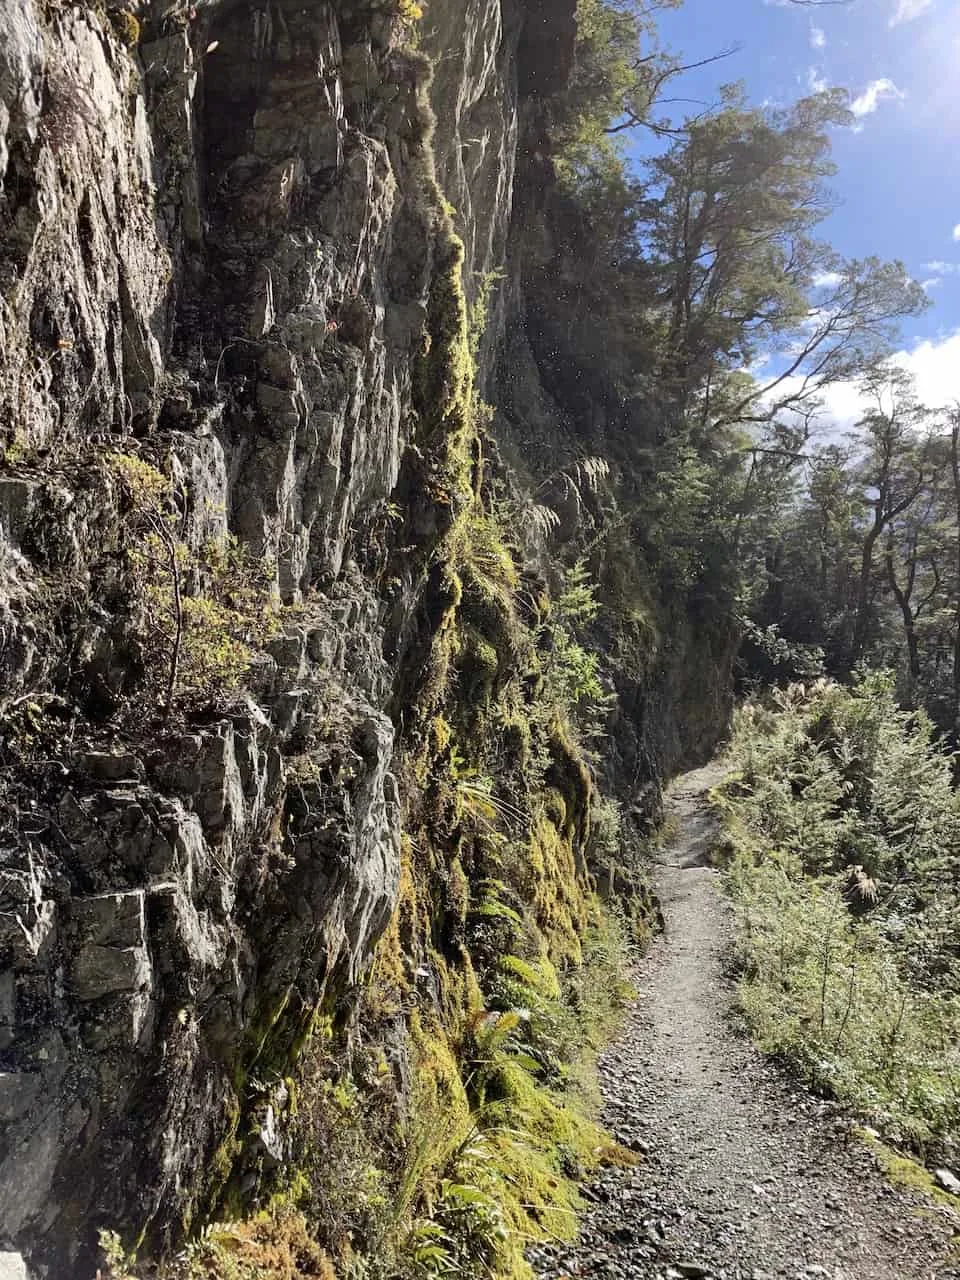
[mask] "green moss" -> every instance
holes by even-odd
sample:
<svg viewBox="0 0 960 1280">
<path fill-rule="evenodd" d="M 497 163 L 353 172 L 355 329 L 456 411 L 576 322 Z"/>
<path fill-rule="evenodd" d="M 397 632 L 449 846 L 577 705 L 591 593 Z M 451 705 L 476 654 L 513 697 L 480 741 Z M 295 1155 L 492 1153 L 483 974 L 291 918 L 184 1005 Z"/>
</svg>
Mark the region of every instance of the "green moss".
<svg viewBox="0 0 960 1280">
<path fill-rule="evenodd" d="M 442 756 L 451 745 L 453 738 L 453 730 L 447 720 L 441 715 L 436 715 L 431 722 L 428 740 L 428 748 L 433 756 Z"/>
<path fill-rule="evenodd" d="M 262 1074 L 272 1069 L 286 1068 L 294 1055 L 291 1048 L 289 1027 L 285 1015 L 295 991 L 292 986 L 285 989 L 273 1003 L 257 1011 L 246 1028 L 243 1053 L 235 1071 L 235 1086 L 242 1097 L 247 1078 L 255 1068 Z M 312 1023 L 315 1010 L 301 1015 L 304 1020 Z M 294 1042 L 301 1038 L 302 1032 L 293 1036 Z"/>
<path fill-rule="evenodd" d="M 556 717 L 550 727 L 549 748 L 552 760 L 548 781 L 563 794 L 566 800 L 566 819 L 563 829 L 566 837 L 571 843 L 584 844 L 588 835 L 590 806 L 594 790 L 589 770 L 579 747 L 572 736 L 568 723 L 562 717 Z"/>
<path fill-rule="evenodd" d="M 472 1123 L 470 1106 L 454 1054 L 442 1028 L 436 1024 L 427 1024 L 416 1010 L 409 1020 L 409 1036 L 414 1055 L 414 1074 L 411 1116 L 412 1128 L 407 1140 L 408 1162 L 401 1181 L 399 1209 L 403 1212 L 410 1209 L 418 1197 L 428 1194 L 454 1152 L 470 1132 Z"/>
<path fill-rule="evenodd" d="M 576 965 L 582 961 L 581 935 L 589 917 L 584 887 L 579 880 L 574 851 L 563 831 L 547 818 L 541 817 L 535 821 L 530 837 L 529 856 L 535 875 L 534 903 L 537 924 L 547 942 L 551 956 L 557 962 Z"/>
<path fill-rule="evenodd" d="M 418 697 L 417 718 L 421 724 L 429 718 L 435 721 L 438 708 L 442 705 L 462 642 L 458 623 L 459 609 L 462 599 L 462 584 L 460 578 L 451 565 L 446 564 L 432 575 L 432 582 L 428 589 L 430 596 L 426 606 L 438 619 L 423 673 Z M 417 762 L 418 781 L 424 784 L 431 758 L 446 748 L 430 742 L 428 733 L 425 748 Z"/>
<path fill-rule="evenodd" d="M 541 801 L 545 817 L 559 829 L 564 830 L 567 825 L 567 805 L 563 794 L 555 787 L 544 788 Z"/>
<path fill-rule="evenodd" d="M 420 424 L 418 443 L 429 459 L 422 482 L 437 515 L 437 525 L 441 532 L 450 532 L 475 495 L 480 452 L 474 424 L 474 385 L 475 367 L 469 344 L 467 309 L 462 280 L 464 248 L 445 214 L 439 213 L 435 225 L 435 259 L 428 299 L 426 333 L 414 370 L 414 401 Z"/>
<path fill-rule="evenodd" d="M 467 308 L 462 279 L 464 256 L 464 244 L 453 232 L 448 219 L 439 222 L 436 240 L 436 255 L 427 306 L 427 335 L 415 368 L 415 393 L 423 428 L 423 440 L 429 444 L 438 434 L 448 455 L 464 447 L 470 427 L 473 396 L 474 365 L 469 346 Z"/>
<path fill-rule="evenodd" d="M 476 628 L 466 627 L 464 633 L 464 642 L 460 664 L 464 695 L 471 709 L 481 710 L 489 706 L 500 665 L 497 651 Z"/>
<path fill-rule="evenodd" d="M 242 1152 L 242 1143 L 238 1135 L 241 1121 L 241 1107 L 236 1096 L 228 1096 L 223 1127 L 223 1136 L 207 1163 L 203 1197 L 205 1217 L 211 1217 L 223 1201 L 228 1189 L 235 1164 Z M 187 1219 L 183 1224 L 184 1235 L 189 1232 L 191 1222 Z"/>
<path fill-rule="evenodd" d="M 267 1206 L 267 1212 L 272 1215 L 276 1215 L 285 1211 L 296 1209 L 309 1200 L 312 1194 L 312 1187 L 309 1179 L 302 1169 L 294 1168 L 288 1175 L 287 1183 L 283 1188 L 272 1193 Z"/>
<path fill-rule="evenodd" d="M 470 886 L 459 858 L 455 858 L 451 864 L 448 874 L 447 893 L 447 904 L 448 912 L 458 927 L 462 929 L 467 917 L 470 900 Z"/>
<path fill-rule="evenodd" d="M 114 29 L 121 42 L 129 49 L 134 49 L 140 43 L 141 35 L 141 24 L 137 17 L 128 10 L 111 11 L 110 18 Z"/>
<path fill-rule="evenodd" d="M 916 1192 L 933 1202 L 956 1213 L 960 1204 L 957 1197 L 950 1194 L 939 1187 L 930 1171 L 917 1161 L 897 1151 L 872 1133 L 864 1129 L 857 1129 L 857 1135 L 866 1144 L 880 1169 L 893 1185 L 905 1190 Z"/>
<path fill-rule="evenodd" d="M 532 762 L 533 738 L 530 717 L 511 707 L 500 707 L 498 720 L 495 725 L 495 730 L 499 735 L 505 768 L 520 773 L 526 773 Z"/>
</svg>

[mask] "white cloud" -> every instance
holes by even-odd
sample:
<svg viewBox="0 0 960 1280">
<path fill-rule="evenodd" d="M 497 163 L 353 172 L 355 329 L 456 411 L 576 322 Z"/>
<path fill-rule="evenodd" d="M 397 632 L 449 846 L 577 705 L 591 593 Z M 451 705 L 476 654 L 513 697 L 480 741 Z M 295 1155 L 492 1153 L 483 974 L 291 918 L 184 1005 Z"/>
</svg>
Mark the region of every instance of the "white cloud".
<svg viewBox="0 0 960 1280">
<path fill-rule="evenodd" d="M 818 419 L 818 435 L 826 435 L 834 437 L 852 430 L 858 421 L 862 418 L 867 406 L 864 398 L 856 384 L 843 382 L 830 387 L 822 394 L 823 407 Z"/>
<path fill-rule="evenodd" d="M 932 408 L 947 407 L 960 400 L 960 328 L 946 337 L 921 341 L 910 350 L 902 349 L 892 357 L 894 363 L 914 376 L 920 402 Z M 854 382 L 841 382 L 831 386 L 822 393 L 823 408 L 818 419 L 818 436 L 834 438 L 853 428 L 871 405 Z M 800 388 L 801 380 L 797 377 L 779 385 L 775 394 L 779 396 Z"/>
<path fill-rule="evenodd" d="M 947 275 L 960 274 L 960 263 L 941 260 L 933 260 L 922 264 L 923 270 L 938 276 L 942 277 Z"/>
<path fill-rule="evenodd" d="M 895 362 L 916 377 L 919 399 L 932 407 L 944 406 L 960 399 L 960 329 L 939 340 L 928 339 L 919 343 L 910 351 L 899 351 L 894 358 Z"/>
<path fill-rule="evenodd" d="M 891 16 L 888 24 L 890 28 L 914 20 L 930 10 L 933 5 L 934 0 L 898 0 L 896 11 Z"/>
<path fill-rule="evenodd" d="M 893 81 L 886 77 L 882 77 L 871 81 L 860 95 L 851 102 L 851 110 L 856 117 L 861 118 L 875 112 L 884 100 L 903 101 L 907 95 L 897 87 Z M 960 234 L 955 237 L 960 239 Z"/>
<path fill-rule="evenodd" d="M 927 294 L 944 283 L 941 276 L 935 276 L 921 281 L 920 286 Z"/>
<path fill-rule="evenodd" d="M 960 242 L 960 222 L 953 229 L 952 237 L 954 241 Z"/>
<path fill-rule="evenodd" d="M 843 277 L 840 273 L 833 271 L 827 271 L 818 274 L 813 277 L 813 285 L 817 288 L 834 288 L 841 283 Z"/>
<path fill-rule="evenodd" d="M 812 48 L 817 49 L 825 49 L 827 42 L 825 32 L 820 27 L 812 26 L 810 32 L 810 43 Z"/>
<path fill-rule="evenodd" d="M 810 66 L 807 72 L 807 86 L 811 93 L 821 93 L 826 91 L 829 86 L 827 81 L 823 76 L 822 71 L 814 66 Z"/>
</svg>

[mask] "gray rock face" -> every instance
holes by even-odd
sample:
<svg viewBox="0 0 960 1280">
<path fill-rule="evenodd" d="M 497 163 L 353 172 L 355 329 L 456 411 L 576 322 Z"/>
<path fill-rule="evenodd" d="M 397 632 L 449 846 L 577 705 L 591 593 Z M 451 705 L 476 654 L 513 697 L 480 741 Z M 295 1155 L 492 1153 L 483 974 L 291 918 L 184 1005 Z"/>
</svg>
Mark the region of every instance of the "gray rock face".
<svg viewBox="0 0 960 1280">
<path fill-rule="evenodd" d="M 398 673 L 383 661 L 385 627 L 397 641 L 415 604 L 416 568 L 387 583 L 383 511 L 418 433 L 410 389 L 427 334 L 429 292 L 440 224 L 425 60 L 402 52 L 402 24 L 347 3 L 203 4 L 188 13 L 137 4 L 139 44 L 92 6 L 52 12 L 15 0 L 0 30 L 0 421 L 6 455 L 0 479 L 0 716 L 18 751 L 1 793 L 0 868 L 0 1246 L 28 1254 L 42 1275 L 86 1273 L 97 1226 L 108 1222 L 163 1246 L 195 1212 L 215 1204 L 217 1155 L 237 1133 L 253 1133 L 238 1170 L 247 1179 L 284 1157 L 284 1100 L 260 1079 L 291 1053 L 316 1008 L 330 1007 L 359 981 L 398 895 L 400 810 L 389 707 Z M 178 538 L 191 548 L 234 534 L 288 610 L 246 693 L 189 720 L 160 724 L 152 705 L 130 719 L 140 653 L 130 640 L 122 562 L 129 538 L 121 486 L 108 460 L 118 453 L 165 468 L 179 498 Z M 461 8 L 437 2 L 438 37 L 464 51 L 437 76 L 437 164 L 463 213 L 468 281 L 503 262 L 515 142 L 515 5 L 486 0 Z"/>
<path fill-rule="evenodd" d="M 469 302 L 487 297 L 489 328 L 478 354 L 481 390 L 493 398 L 498 373 L 513 381 L 517 411 L 557 433 L 556 409 L 524 356 L 497 363 L 499 333 L 522 322 L 516 261 L 532 243 L 512 208 L 523 120 L 568 74 L 575 30 L 574 0 L 432 0 L 414 53 L 401 20 L 358 0 L 275 0 L 267 6 L 208 0 L 180 7 L 135 1 L 111 20 L 103 6 L 58 7 L 8 0 L 0 27 L 0 997 L 0 1247 L 44 1277 L 91 1273 L 97 1226 L 108 1224 L 163 1251 L 218 1204 L 227 1177 L 247 1189 L 286 1156 L 284 1075 L 316 1012 L 347 1006 L 398 898 L 401 807 L 394 736 L 438 620 L 421 610 L 432 552 L 452 516 L 420 483 L 446 442 L 431 437 L 418 413 L 417 379 L 437 341 L 434 284 L 452 256 L 445 195 L 466 250 L 462 277 Z M 166 717 L 144 678 L 152 661 L 169 663 L 176 613 L 169 603 L 145 620 L 131 543 L 138 516 L 163 547 L 165 534 L 185 551 L 183 589 L 196 590 L 204 548 L 234 537 L 281 619 L 257 651 L 241 693 L 203 687 Z M 148 464 L 171 478 L 170 526 L 147 519 Z M 540 162 L 527 131 L 526 178 Z"/>
<path fill-rule="evenodd" d="M 467 265 L 465 284 L 471 304 L 484 294 L 489 329 L 479 359 L 479 382 L 492 394 L 492 352 L 510 302 L 506 279 L 508 238 L 513 207 L 518 138 L 517 50 L 527 13 L 518 0 L 477 0 L 465 24 L 463 5 L 455 0 L 434 0 L 430 13 L 428 48 L 437 58 L 431 95 L 438 119 L 438 177 L 442 190 L 458 212 L 457 223 L 464 236 Z"/>
</svg>

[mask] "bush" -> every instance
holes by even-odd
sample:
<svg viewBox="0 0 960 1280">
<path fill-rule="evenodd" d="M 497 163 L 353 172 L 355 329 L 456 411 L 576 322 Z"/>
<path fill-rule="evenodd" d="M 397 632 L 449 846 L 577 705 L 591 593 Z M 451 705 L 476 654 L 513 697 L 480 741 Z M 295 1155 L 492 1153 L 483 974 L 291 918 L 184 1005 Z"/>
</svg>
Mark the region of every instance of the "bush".
<svg viewBox="0 0 960 1280">
<path fill-rule="evenodd" d="M 128 557 L 132 583 L 132 607 L 139 636 L 145 677 L 169 712 L 172 701 L 191 696 L 209 697 L 234 691 L 242 685 L 258 652 L 279 633 L 281 612 L 263 564 L 256 562 L 234 536 L 225 536 L 194 547 L 176 536 L 178 526 L 170 481 L 150 463 L 135 455 L 114 452 L 108 459 L 109 470 L 121 491 L 126 529 L 132 536 Z"/>
<path fill-rule="evenodd" d="M 725 878 L 737 908 L 741 1006 L 763 1049 L 784 1055 L 891 1136 L 922 1151 L 950 1149 L 960 1138 L 960 957 L 955 929 L 960 838 L 960 806 L 952 786 L 950 759 L 933 740 L 928 719 L 897 708 L 890 675 L 872 674 L 851 691 L 827 682 L 785 690 L 768 708 L 752 704 L 738 715 L 731 753 L 736 771 L 718 796 L 734 851 Z"/>
<path fill-rule="evenodd" d="M 97 1274 L 107 1280 L 137 1280 L 137 1270 L 142 1275 L 149 1274 L 152 1280 L 336 1280 L 336 1274 L 330 1262 L 310 1235 L 304 1218 L 292 1210 L 274 1214 L 263 1212 L 244 1222 L 212 1224 L 176 1258 L 158 1271 L 152 1267 L 147 1274 L 138 1269 L 134 1258 L 127 1259 L 116 1233 L 101 1232 L 101 1244 L 104 1266 Z"/>
</svg>

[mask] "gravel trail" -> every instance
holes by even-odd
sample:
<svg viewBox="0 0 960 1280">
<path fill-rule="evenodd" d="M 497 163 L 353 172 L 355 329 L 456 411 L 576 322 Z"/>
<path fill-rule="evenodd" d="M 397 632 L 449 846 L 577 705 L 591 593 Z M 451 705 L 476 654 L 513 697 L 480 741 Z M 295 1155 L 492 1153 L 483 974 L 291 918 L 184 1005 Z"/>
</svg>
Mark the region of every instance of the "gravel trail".
<svg viewBox="0 0 960 1280">
<path fill-rule="evenodd" d="M 733 990 L 724 970 L 732 926 L 713 871 L 706 864 L 715 829 L 703 795 L 722 776 L 715 766 L 682 777 L 671 790 L 670 802 L 679 833 L 661 855 L 657 882 L 667 926 L 636 975 L 640 996 L 621 1039 L 605 1055 L 600 1065 L 607 1125 L 620 1141 L 641 1155 L 635 1170 L 606 1172 L 583 1191 L 590 1206 L 577 1245 L 537 1248 L 529 1255 L 541 1280 L 590 1276 L 676 1280 L 681 1277 L 712 1277 L 716 1280 L 809 1280 L 945 1280 L 960 1277 L 952 1236 L 958 1224 L 952 1214 L 885 1182 L 868 1150 L 833 1109 L 787 1080 L 750 1045 L 731 1019 Z"/>
</svg>

